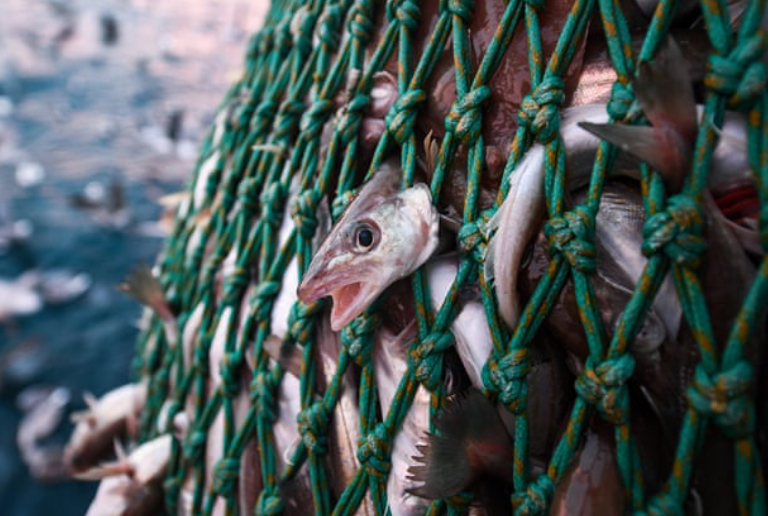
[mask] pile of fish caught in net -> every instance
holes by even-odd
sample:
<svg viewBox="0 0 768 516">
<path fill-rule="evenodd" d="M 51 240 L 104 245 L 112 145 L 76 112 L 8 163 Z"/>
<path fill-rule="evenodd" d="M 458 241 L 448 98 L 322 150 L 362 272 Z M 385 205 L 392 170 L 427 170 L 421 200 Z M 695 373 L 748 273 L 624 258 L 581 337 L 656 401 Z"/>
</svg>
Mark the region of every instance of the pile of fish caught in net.
<svg viewBox="0 0 768 516">
<path fill-rule="evenodd" d="M 242 78 L 230 89 L 203 148 L 188 193 L 178 205 L 174 231 L 154 269 L 135 270 L 124 288 L 148 306 L 135 365 L 135 383 L 89 402 L 68 447 L 69 468 L 78 476 L 102 480 L 89 514 L 545 514 L 765 514 L 766 417 L 765 316 L 768 300 L 768 98 L 765 87 L 766 1 L 545 0 L 274 0 L 267 22 L 251 41 Z"/>
</svg>

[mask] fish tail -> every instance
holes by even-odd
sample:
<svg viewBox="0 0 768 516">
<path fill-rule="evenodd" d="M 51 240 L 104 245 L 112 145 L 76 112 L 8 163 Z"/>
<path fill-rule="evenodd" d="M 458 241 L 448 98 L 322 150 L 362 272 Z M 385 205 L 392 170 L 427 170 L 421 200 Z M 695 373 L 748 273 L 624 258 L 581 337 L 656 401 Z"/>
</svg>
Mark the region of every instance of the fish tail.
<svg viewBox="0 0 768 516">
<path fill-rule="evenodd" d="M 408 468 L 409 480 L 419 483 L 419 486 L 409 489 L 410 493 L 424 498 L 435 499 L 455 495 L 470 486 L 481 476 L 488 475 L 504 479 L 510 478 L 512 470 L 513 452 L 512 442 L 493 404 L 479 390 L 471 389 L 464 395 L 456 396 L 448 402 L 444 412 L 435 421 L 436 432 L 427 434 L 426 444 L 418 445 L 419 456 L 414 457 L 416 464 Z"/>
<path fill-rule="evenodd" d="M 672 37 L 668 37 L 659 49 L 652 61 L 644 61 L 639 64 L 639 72 L 632 84 L 634 92 L 643 111 L 653 126 L 658 127 L 668 126 L 674 129 L 686 143 L 692 147 L 695 142 L 698 127 L 696 107 L 691 79 L 682 52 Z"/>
<path fill-rule="evenodd" d="M 153 309 L 162 320 L 168 322 L 174 320 L 173 313 L 165 297 L 162 287 L 157 279 L 153 274 L 148 264 L 142 263 L 131 271 L 126 277 L 124 282 L 118 285 L 118 289 L 137 300 L 140 303 Z"/>
</svg>

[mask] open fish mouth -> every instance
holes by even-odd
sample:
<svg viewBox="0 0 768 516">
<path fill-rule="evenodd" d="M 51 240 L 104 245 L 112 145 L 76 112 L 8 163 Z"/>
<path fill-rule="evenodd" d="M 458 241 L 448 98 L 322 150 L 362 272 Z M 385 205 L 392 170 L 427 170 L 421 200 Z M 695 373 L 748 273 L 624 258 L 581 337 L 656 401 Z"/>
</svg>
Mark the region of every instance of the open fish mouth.
<svg viewBox="0 0 768 516">
<path fill-rule="evenodd" d="M 339 331 L 353 319 L 362 313 L 366 307 L 370 304 L 377 295 L 377 292 L 368 284 L 360 282 L 354 282 L 338 288 L 332 291 L 333 306 L 330 319 L 332 331 Z"/>
<path fill-rule="evenodd" d="M 363 312 L 379 294 L 380 290 L 374 282 L 360 281 L 362 274 L 339 274 L 334 277 L 326 276 L 322 282 L 310 280 L 299 287 L 298 294 L 299 299 L 307 305 L 325 296 L 331 296 L 333 303 L 330 319 L 332 330 L 337 332 Z"/>
</svg>

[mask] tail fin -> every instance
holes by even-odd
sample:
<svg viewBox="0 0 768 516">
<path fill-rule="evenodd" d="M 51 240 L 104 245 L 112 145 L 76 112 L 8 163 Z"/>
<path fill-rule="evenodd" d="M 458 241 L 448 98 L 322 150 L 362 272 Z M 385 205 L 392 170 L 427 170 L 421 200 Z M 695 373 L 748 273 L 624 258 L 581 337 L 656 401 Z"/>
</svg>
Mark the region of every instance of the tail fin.
<svg viewBox="0 0 768 516">
<path fill-rule="evenodd" d="M 657 53 L 652 62 L 640 62 L 639 73 L 633 82 L 633 89 L 646 116 L 655 128 L 670 127 L 690 146 L 694 145 L 698 128 L 696 107 L 692 83 L 688 71 L 687 65 L 680 49 L 672 38 L 668 37 Z"/>
<path fill-rule="evenodd" d="M 171 321 L 174 317 L 169 305 L 166 300 L 162 287 L 157 279 L 153 274 L 149 266 L 145 263 L 141 263 L 128 274 L 124 282 L 118 285 L 118 289 L 135 299 L 146 306 L 152 308 L 163 321 Z"/>
<path fill-rule="evenodd" d="M 455 495 L 469 486 L 480 476 L 489 475 L 508 480 L 512 472 L 513 452 L 512 442 L 493 404 L 479 390 L 471 389 L 466 394 L 458 396 L 451 400 L 445 410 L 435 421 L 436 434 L 427 434 L 427 444 L 417 446 L 421 455 L 413 458 L 418 463 L 408 468 L 409 479 L 423 484 L 408 491 L 412 494 L 425 498 L 434 499 Z"/>
<path fill-rule="evenodd" d="M 679 190 L 688 171 L 697 133 L 697 113 L 692 84 L 681 51 L 672 39 L 669 37 L 652 62 L 641 62 L 638 76 L 632 84 L 639 103 L 652 126 L 629 126 L 617 124 L 595 124 L 582 121 L 579 126 L 602 139 L 618 146 L 648 163 L 663 176 L 668 188 L 673 192 Z"/>
</svg>

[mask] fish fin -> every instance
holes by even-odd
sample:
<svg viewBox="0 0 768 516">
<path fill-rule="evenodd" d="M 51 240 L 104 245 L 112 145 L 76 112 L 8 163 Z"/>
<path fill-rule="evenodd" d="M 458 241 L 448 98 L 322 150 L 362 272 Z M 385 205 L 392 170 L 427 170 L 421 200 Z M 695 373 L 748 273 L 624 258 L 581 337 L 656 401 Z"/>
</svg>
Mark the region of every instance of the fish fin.
<svg viewBox="0 0 768 516">
<path fill-rule="evenodd" d="M 371 179 L 364 184 L 353 201 L 349 205 L 340 220 L 347 219 L 354 219 L 360 215 L 373 209 L 385 200 L 400 191 L 401 170 L 397 163 L 393 158 L 382 163 Z"/>
<path fill-rule="evenodd" d="M 739 151 L 745 154 L 748 152 L 748 141 L 743 137 L 747 133 L 740 133 L 738 134 L 734 131 L 727 131 L 723 128 L 719 127 L 710 121 L 709 125 L 712 129 L 720 138 L 720 139 L 729 143 Z"/>
<path fill-rule="evenodd" d="M 458 233 L 462 225 L 462 221 L 458 219 L 449 216 L 441 213 L 439 216 L 440 223 L 440 227 L 448 230 L 455 234 Z"/>
<path fill-rule="evenodd" d="M 83 394 L 83 399 L 87 406 L 89 410 L 93 410 L 97 405 L 98 404 L 98 400 L 91 392 L 87 391 L 86 390 Z"/>
<path fill-rule="evenodd" d="M 315 234 L 312 240 L 312 249 L 317 250 L 331 231 L 333 222 L 328 200 L 327 196 L 324 195 L 317 207 L 316 213 L 317 223 Z"/>
<path fill-rule="evenodd" d="M 74 474 L 74 478 L 81 480 L 100 480 L 107 477 L 122 475 L 132 475 L 134 470 L 133 466 L 128 461 L 122 460 L 123 461 L 118 460 L 93 467 L 85 471 Z"/>
<path fill-rule="evenodd" d="M 418 463 L 408 468 L 409 479 L 422 484 L 409 490 L 413 495 L 433 499 L 452 496 L 471 485 L 480 475 L 490 475 L 507 480 L 512 472 L 513 453 L 511 440 L 493 404 L 479 390 L 469 389 L 465 395 L 460 395 L 449 400 L 445 409 L 435 420 L 435 433 L 426 434 L 426 444 L 416 446 L 421 455 L 412 458 Z"/>
<path fill-rule="evenodd" d="M 72 423 L 76 424 L 82 422 L 88 422 L 89 425 L 93 425 L 95 418 L 89 410 L 83 410 L 79 411 L 76 411 L 70 414 L 69 418 Z"/>
<path fill-rule="evenodd" d="M 417 320 L 414 318 L 397 334 L 392 345 L 398 348 L 407 348 L 417 336 L 418 330 Z"/>
<path fill-rule="evenodd" d="M 438 145 L 435 140 L 431 129 L 424 140 L 425 164 L 425 170 L 427 178 L 430 183 L 437 165 L 439 149 Z"/>
<path fill-rule="evenodd" d="M 695 142 L 698 128 L 696 107 L 693 89 L 686 62 L 679 47 L 672 37 L 668 37 L 662 45 L 651 62 L 644 61 L 639 64 L 639 73 L 633 81 L 633 88 L 643 112 L 654 127 L 672 127 L 691 147 Z"/>
<path fill-rule="evenodd" d="M 663 128 L 644 126 L 634 126 L 619 124 L 594 124 L 587 122 L 582 122 L 578 125 L 583 129 L 635 156 L 649 164 L 653 169 L 661 174 L 670 191 L 678 191 L 688 170 L 690 156 L 690 151 L 677 133 L 667 127 Z"/>
<path fill-rule="evenodd" d="M 157 199 L 156 203 L 166 209 L 174 209 L 179 206 L 183 202 L 188 201 L 191 197 L 191 193 L 188 191 L 180 191 L 161 196 Z"/>
<path fill-rule="evenodd" d="M 497 243 L 495 235 L 490 239 L 485 251 L 484 258 L 483 270 L 485 281 L 490 284 L 495 280 L 495 256 Z M 497 218 L 495 214 L 493 218 Z"/>
<path fill-rule="evenodd" d="M 153 274 L 149 265 L 145 263 L 141 263 L 136 267 L 126 276 L 125 281 L 117 286 L 118 290 L 122 291 L 142 304 L 153 309 L 158 316 L 164 321 L 174 321 L 174 316 L 166 300 L 165 295 L 159 281 Z"/>
<path fill-rule="evenodd" d="M 128 454 L 126 453 L 125 449 L 119 440 L 116 437 L 114 440 L 114 448 L 116 457 L 118 462 L 126 462 Z"/>
<path fill-rule="evenodd" d="M 292 374 L 297 378 L 301 378 L 301 373 L 303 361 L 303 357 L 301 352 L 298 347 L 289 341 L 285 341 L 274 335 L 270 335 L 264 340 L 263 348 L 267 355 L 281 365 L 286 370 Z"/>
</svg>

